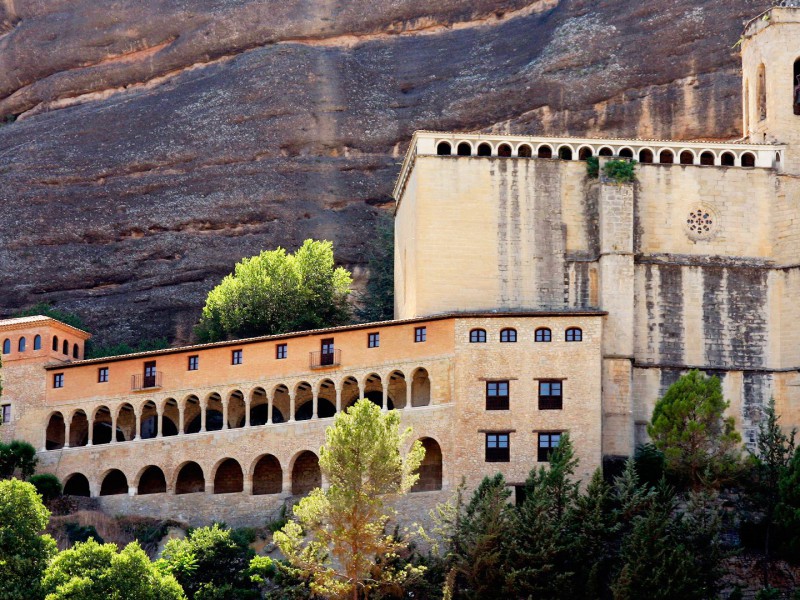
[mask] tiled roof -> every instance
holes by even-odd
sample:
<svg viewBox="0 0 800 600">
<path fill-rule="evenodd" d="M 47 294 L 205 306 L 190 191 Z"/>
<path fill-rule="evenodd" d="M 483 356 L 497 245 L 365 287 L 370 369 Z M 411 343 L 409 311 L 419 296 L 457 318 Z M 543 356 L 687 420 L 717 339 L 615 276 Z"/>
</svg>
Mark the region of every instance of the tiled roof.
<svg viewBox="0 0 800 600">
<path fill-rule="evenodd" d="M 86 338 L 91 337 L 88 332 L 72 326 L 50 317 L 38 315 L 32 316 L 18 317 L 0 320 L 0 330 L 13 330 L 30 325 L 43 324 L 51 324 L 74 331 L 79 335 Z"/>
</svg>

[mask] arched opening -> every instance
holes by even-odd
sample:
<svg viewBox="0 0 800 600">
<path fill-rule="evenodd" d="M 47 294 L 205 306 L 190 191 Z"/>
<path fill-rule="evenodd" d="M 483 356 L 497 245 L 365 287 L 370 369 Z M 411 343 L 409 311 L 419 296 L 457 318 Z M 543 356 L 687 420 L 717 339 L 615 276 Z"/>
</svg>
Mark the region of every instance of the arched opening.
<svg viewBox="0 0 800 600">
<path fill-rule="evenodd" d="M 304 495 L 321 486 L 321 472 L 317 455 L 310 451 L 304 451 L 295 459 L 292 469 L 292 495 Z"/>
<path fill-rule="evenodd" d="M 690 165 L 694 164 L 694 156 L 692 152 L 687 150 L 683 150 L 679 156 L 679 160 L 681 165 Z"/>
<path fill-rule="evenodd" d="M 54 336 L 52 342 L 52 350 L 57 353 L 59 346 L 59 340 L 57 336 Z"/>
<path fill-rule="evenodd" d="M 240 428 L 245 426 L 245 416 L 246 408 L 244 399 L 244 395 L 241 391 L 237 390 L 230 394 L 228 401 L 227 419 L 229 428 Z"/>
<path fill-rule="evenodd" d="M 364 397 L 380 407 L 383 407 L 383 382 L 381 376 L 375 373 L 371 373 L 364 381 Z M 388 389 L 387 391 L 387 409 L 391 410 L 394 409 L 394 404 L 392 398 L 388 397 Z"/>
<path fill-rule="evenodd" d="M 511 157 L 512 153 L 512 149 L 510 145 L 504 143 L 498 146 L 497 155 L 500 157 Z"/>
<path fill-rule="evenodd" d="M 60 449 L 64 447 L 65 439 L 65 424 L 63 416 L 60 412 L 55 412 L 50 416 L 46 430 L 46 435 L 45 448 L 48 450 Z"/>
<path fill-rule="evenodd" d="M 318 418 L 330 418 L 335 416 L 336 412 L 336 390 L 334 382 L 328 378 L 319 383 L 318 392 Z"/>
<path fill-rule="evenodd" d="M 722 166 L 735 166 L 735 155 L 730 152 L 725 152 L 721 155 L 721 159 L 720 161 Z"/>
<path fill-rule="evenodd" d="M 270 453 L 261 457 L 256 464 L 253 473 L 253 495 L 257 495 L 276 494 L 281 493 L 283 476 L 281 465 L 277 458 Z"/>
<path fill-rule="evenodd" d="M 276 424 L 285 422 L 291 414 L 290 407 L 290 394 L 287 386 L 283 385 L 278 385 L 273 392 L 273 405 L 272 422 Z"/>
<path fill-rule="evenodd" d="M 421 441 L 425 451 L 425 455 L 419 469 L 419 478 L 411 490 L 413 492 L 434 491 L 442 489 L 442 454 L 440 446 L 433 438 L 422 438 Z"/>
<path fill-rule="evenodd" d="M 492 152 L 491 146 L 487 143 L 484 142 L 479 145 L 477 151 L 477 156 L 491 156 Z"/>
<path fill-rule="evenodd" d="M 552 148 L 548 145 L 543 145 L 539 147 L 537 154 L 538 158 L 552 158 L 553 154 Z"/>
<path fill-rule="evenodd" d="M 766 78 L 765 67 L 763 63 L 759 65 L 757 83 L 757 96 L 758 116 L 759 120 L 765 120 L 767 116 Z"/>
<path fill-rule="evenodd" d="M 62 350 L 62 354 L 69 356 L 69 344 L 67 340 L 64 340 L 63 343 Z"/>
<path fill-rule="evenodd" d="M 779 166 L 781 162 L 781 154 L 778 152 L 776 152 L 775 155 L 775 161 L 774 159 L 775 166 Z"/>
<path fill-rule="evenodd" d="M 318 398 L 318 418 L 330 418 L 336 415 L 336 408 L 334 403 L 325 398 Z M 305 403 L 297 409 L 295 418 L 297 421 L 308 420 L 313 417 L 313 401 L 305 402 Z"/>
<path fill-rule="evenodd" d="M 182 466 L 178 474 L 175 487 L 175 494 L 186 494 L 204 492 L 205 488 L 205 482 L 203 473 L 201 467 L 195 462 L 189 462 Z"/>
<path fill-rule="evenodd" d="M 10 354 L 11 352 L 11 340 L 6 338 L 3 342 L 2 349 L 2 353 L 5 354 Z"/>
<path fill-rule="evenodd" d="M 214 479 L 214 494 L 237 493 L 243 491 L 243 473 L 240 465 L 235 459 L 227 458 L 218 466 Z"/>
<path fill-rule="evenodd" d="M 158 436 L 158 418 L 156 405 L 151 399 L 142 406 L 141 421 L 141 430 L 140 435 L 141 439 L 152 439 Z"/>
<path fill-rule="evenodd" d="M 393 402 L 395 408 L 400 409 L 406 408 L 407 392 L 407 385 L 405 375 L 400 371 L 393 371 L 389 376 L 389 388 L 388 393 Z"/>
<path fill-rule="evenodd" d="M 77 447 L 86 446 L 88 441 L 89 422 L 86 413 L 82 410 L 78 410 L 73 413 L 70 424 L 70 447 Z"/>
<path fill-rule="evenodd" d="M 99 496 L 122 495 L 128 493 L 128 486 L 127 479 L 124 473 L 118 469 L 112 469 L 107 473 L 102 482 Z"/>
<path fill-rule="evenodd" d="M 532 149 L 530 145 L 524 144 L 518 147 L 518 156 L 525 158 L 532 158 Z"/>
<path fill-rule="evenodd" d="M 715 158 L 713 153 L 709 151 L 703 151 L 700 156 L 700 164 L 704 166 L 713 166 L 715 163 Z"/>
<path fill-rule="evenodd" d="M 41 350 L 41 345 L 42 347 L 41 340 L 41 335 L 36 335 L 34 339 L 34 344 L 33 349 L 34 351 Z"/>
<path fill-rule="evenodd" d="M 140 477 L 137 491 L 138 495 L 145 495 L 162 493 L 166 493 L 166 479 L 162 469 L 156 466 L 152 465 L 147 467 Z"/>
<path fill-rule="evenodd" d="M 220 431 L 223 427 L 223 410 L 221 396 L 217 393 L 211 393 L 206 400 L 206 407 L 205 411 L 206 415 L 206 431 Z"/>
<path fill-rule="evenodd" d="M 445 141 L 441 141 L 437 146 L 437 155 L 442 156 L 447 156 L 451 155 L 452 151 L 452 147 L 450 143 Z"/>
<path fill-rule="evenodd" d="M 295 420 L 307 420 L 312 418 L 313 414 L 313 399 L 312 386 L 307 382 L 300 382 L 295 389 Z"/>
<path fill-rule="evenodd" d="M 117 414 L 117 442 L 128 441 L 133 440 L 135 435 L 136 419 L 134 410 L 132 405 L 128 403 L 124 403 L 120 407 Z"/>
<path fill-rule="evenodd" d="M 18 352 L 25 352 L 26 350 L 27 342 L 25 337 L 21 337 L 18 342 Z"/>
<path fill-rule="evenodd" d="M 92 430 L 93 445 L 101 445 L 110 443 L 112 440 L 112 420 L 111 413 L 108 407 L 101 406 L 96 409 L 93 417 Z"/>
<path fill-rule="evenodd" d="M 593 152 L 590 147 L 584 146 L 579 149 L 578 159 L 584 161 L 593 156 Z"/>
<path fill-rule="evenodd" d="M 633 157 L 633 153 L 632 149 L 628 148 L 622 148 L 619 152 L 619 157 L 624 158 L 632 159 Z"/>
<path fill-rule="evenodd" d="M 69 476 L 65 481 L 63 488 L 63 494 L 71 496 L 90 497 L 90 488 L 88 479 L 82 473 L 76 473 Z"/>
<path fill-rule="evenodd" d="M 423 368 L 418 368 L 414 373 L 412 379 L 412 407 L 427 406 L 430 404 L 431 384 L 427 370 Z"/>
<path fill-rule="evenodd" d="M 749 152 L 746 152 L 741 155 L 741 167 L 755 167 L 755 155 Z"/>
<path fill-rule="evenodd" d="M 472 150 L 471 145 L 466 142 L 460 142 L 457 147 L 457 156 L 471 156 Z"/>
<path fill-rule="evenodd" d="M 346 378 L 342 384 L 342 409 L 344 410 L 353 405 L 360 398 L 360 391 L 357 380 L 351 376 Z"/>
<path fill-rule="evenodd" d="M 659 156 L 659 162 L 662 164 L 674 164 L 674 153 L 670 150 L 662 150 Z"/>
<path fill-rule="evenodd" d="M 268 420 L 268 398 L 266 392 L 263 388 L 258 387 L 251 392 L 250 401 L 250 426 L 261 426 L 267 424 Z"/>
<path fill-rule="evenodd" d="M 170 398 L 165 401 L 163 408 L 162 427 L 162 436 L 166 437 L 178 435 L 178 429 L 177 425 L 180 421 L 180 414 L 177 401 L 174 398 Z"/>
<path fill-rule="evenodd" d="M 194 395 L 189 395 L 184 401 L 184 432 L 187 434 L 192 434 L 200 432 L 201 423 L 201 419 L 200 415 L 201 409 L 198 397 Z"/>
<path fill-rule="evenodd" d="M 73 350 L 72 355 L 74 359 L 79 359 L 79 348 L 78 344 L 74 344 L 73 346 Z"/>
<path fill-rule="evenodd" d="M 604 147 L 599 150 L 598 155 L 600 156 L 609 157 L 613 156 L 613 150 L 609 147 Z"/>
<path fill-rule="evenodd" d="M 558 151 L 558 155 L 559 159 L 564 160 L 572 160 L 573 156 L 573 150 L 568 146 L 561 146 Z"/>
<path fill-rule="evenodd" d="M 654 159 L 653 152 L 648 149 L 642 149 L 639 154 L 639 162 L 646 164 L 652 164 Z"/>
<path fill-rule="evenodd" d="M 793 92 L 793 111 L 795 115 L 800 115 L 800 57 L 794 62 L 792 86 Z"/>
</svg>

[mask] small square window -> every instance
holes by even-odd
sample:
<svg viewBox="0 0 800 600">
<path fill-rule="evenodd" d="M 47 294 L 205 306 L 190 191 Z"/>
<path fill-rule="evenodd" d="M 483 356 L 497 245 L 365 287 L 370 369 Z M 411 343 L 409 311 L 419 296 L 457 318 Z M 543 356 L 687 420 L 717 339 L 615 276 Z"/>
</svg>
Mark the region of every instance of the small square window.
<svg viewBox="0 0 800 600">
<path fill-rule="evenodd" d="M 510 462 L 510 445 L 508 433 L 486 433 L 485 462 Z"/>
<path fill-rule="evenodd" d="M 11 421 L 11 405 L 9 404 L 4 404 L 6 405 L 2 405 L 2 423 L 7 423 Z"/>
<path fill-rule="evenodd" d="M 98 369 L 98 383 L 105 383 L 109 381 L 109 367 L 102 367 Z"/>
<path fill-rule="evenodd" d="M 188 371 L 195 371 L 199 369 L 199 355 L 193 355 L 188 357 Z"/>
<path fill-rule="evenodd" d="M 555 448 L 557 448 L 560 442 L 561 436 L 561 432 L 551 432 L 547 433 L 539 433 L 538 462 L 549 462 L 550 456 Z"/>
<path fill-rule="evenodd" d="M 53 380 L 53 387 L 56 388 L 63 388 L 64 382 L 64 374 L 62 373 L 58 373 L 60 374 L 55 374 Z"/>
<path fill-rule="evenodd" d="M 552 331 L 548 328 L 540 328 L 535 331 L 535 342 L 550 342 L 552 337 Z"/>
<path fill-rule="evenodd" d="M 380 346 L 380 332 L 374 333 L 368 333 L 368 348 L 376 348 Z"/>
<path fill-rule="evenodd" d="M 243 360 L 243 351 L 241 350 L 233 350 L 232 353 L 232 365 L 238 365 L 242 364 Z"/>
<path fill-rule="evenodd" d="M 579 328 L 567 328 L 565 338 L 567 342 L 578 342 L 582 341 L 582 330 Z"/>
<path fill-rule="evenodd" d="M 488 381 L 486 384 L 486 410 L 509 410 L 509 381 Z"/>
<path fill-rule="evenodd" d="M 288 346 L 286 343 L 276 344 L 276 359 L 286 359 L 288 356 Z"/>
<path fill-rule="evenodd" d="M 421 327 L 415 327 L 415 343 L 425 342 L 427 337 L 427 330 L 425 326 Z"/>
<path fill-rule="evenodd" d="M 511 328 L 501 329 L 500 338 L 501 343 L 512 343 L 517 342 L 517 333 L 516 329 Z"/>
<path fill-rule="evenodd" d="M 552 380 L 548 381 L 539 381 L 539 399 L 538 406 L 539 410 L 561 410 L 563 405 L 562 397 L 562 381 L 558 380 Z"/>
</svg>

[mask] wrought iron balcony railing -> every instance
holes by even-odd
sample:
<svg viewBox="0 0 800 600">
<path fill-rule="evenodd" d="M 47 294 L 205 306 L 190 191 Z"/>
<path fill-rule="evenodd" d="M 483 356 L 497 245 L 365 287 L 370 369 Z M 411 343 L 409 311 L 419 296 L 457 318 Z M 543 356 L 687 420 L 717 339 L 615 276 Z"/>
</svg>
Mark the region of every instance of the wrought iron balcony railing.
<svg viewBox="0 0 800 600">
<path fill-rule="evenodd" d="M 132 391 L 135 391 L 162 387 L 162 372 L 159 371 L 152 375 L 136 374 L 132 376 L 132 382 L 131 387 Z"/>
<path fill-rule="evenodd" d="M 335 349 L 331 352 L 310 352 L 310 368 L 313 369 L 323 368 L 339 366 L 341 363 L 341 349 Z"/>
</svg>

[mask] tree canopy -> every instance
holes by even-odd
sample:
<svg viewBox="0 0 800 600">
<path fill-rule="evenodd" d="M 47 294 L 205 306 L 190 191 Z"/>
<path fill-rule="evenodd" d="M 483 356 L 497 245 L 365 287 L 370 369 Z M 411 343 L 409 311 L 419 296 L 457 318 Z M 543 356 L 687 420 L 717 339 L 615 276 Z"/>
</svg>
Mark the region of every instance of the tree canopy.
<svg viewBox="0 0 800 600">
<path fill-rule="evenodd" d="M 221 283 L 209 292 L 196 332 L 200 341 L 208 342 L 229 338 L 267 335 L 347 324 L 352 314 L 348 299 L 352 280 L 350 272 L 341 267 L 335 267 L 332 243 L 328 241 L 317 241 L 308 239 L 293 255 L 280 247 L 243 260 L 236 264 L 234 272 L 225 277 Z"/>
</svg>

